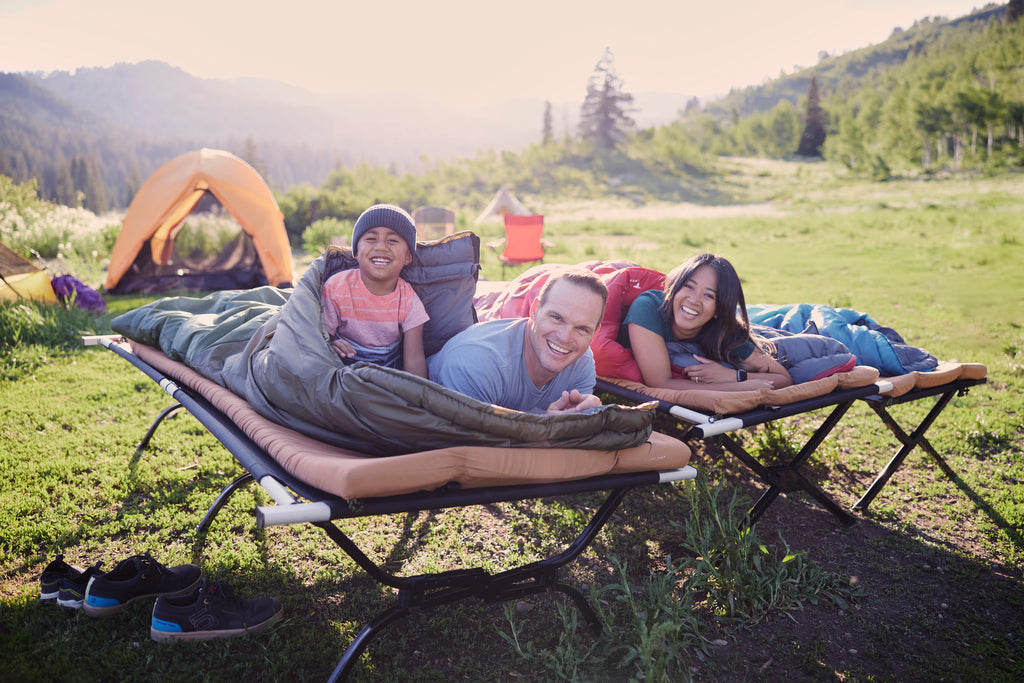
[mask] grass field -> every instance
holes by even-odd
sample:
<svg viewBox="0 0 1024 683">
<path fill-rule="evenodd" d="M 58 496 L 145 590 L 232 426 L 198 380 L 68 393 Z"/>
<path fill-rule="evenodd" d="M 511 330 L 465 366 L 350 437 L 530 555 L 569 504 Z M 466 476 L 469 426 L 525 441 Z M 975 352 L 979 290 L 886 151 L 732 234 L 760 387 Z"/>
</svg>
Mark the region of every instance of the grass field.
<svg viewBox="0 0 1024 683">
<path fill-rule="evenodd" d="M 752 596 L 750 606 L 729 617 L 710 583 L 686 584 L 698 568 L 676 564 L 684 552 L 698 547 L 696 523 L 744 506 L 730 496 L 755 497 L 761 487 L 739 466 L 712 446 L 694 454 L 705 484 L 633 491 L 600 538 L 562 577 L 594 595 L 609 615 L 604 636 L 594 639 L 557 594 L 528 598 L 508 606 L 470 603 L 415 614 L 374 640 L 357 668 L 354 680 L 949 680 L 1019 680 L 1024 672 L 1024 267 L 1024 198 L 1019 178 L 922 178 L 871 185 L 850 183 L 815 164 L 775 164 L 739 169 L 734 181 L 751 203 L 770 202 L 771 210 L 717 216 L 673 206 L 637 207 L 635 219 L 602 220 L 603 206 L 545 206 L 550 263 L 625 259 L 665 271 L 699 250 L 721 253 L 737 265 L 749 303 L 822 303 L 856 308 L 943 359 L 985 363 L 990 382 L 953 401 L 928 435 L 957 473 L 951 480 L 918 450 L 853 528 L 842 528 L 805 495 L 783 495 L 743 542 L 750 555 L 741 583 Z M 324 680 L 359 627 L 392 600 L 315 527 L 256 528 L 252 508 L 269 500 L 255 487 L 237 494 L 202 538 L 193 529 L 218 491 L 240 473 L 233 460 L 199 424 L 185 414 L 167 421 L 141 455 L 134 447 L 156 414 L 171 402 L 158 387 L 105 349 L 82 349 L 53 339 L 5 340 L 0 400 L 0 680 Z M 155 644 L 148 637 L 150 604 L 132 606 L 116 617 L 100 619 L 38 603 L 38 575 L 57 551 L 81 567 L 102 560 L 107 570 L 126 556 L 147 551 L 166 564 L 194 562 L 247 597 L 272 593 L 285 604 L 285 620 L 268 631 L 245 639 L 174 646 Z M 492 571 L 541 555 L 565 540 L 597 501 L 586 496 L 347 521 L 341 526 L 379 560 L 410 575 L 476 563 Z M 845 505 L 854 503 L 898 445 L 869 409 L 856 405 L 810 463 L 825 489 Z M 750 449 L 767 449 L 774 440 L 800 442 L 810 422 L 794 418 L 777 434 L 757 429 L 744 437 Z M 138 306 L 144 299 L 110 297 L 108 317 L 73 319 L 74 332 L 102 333 L 112 314 Z M 483 276 L 497 280 L 502 271 L 494 253 L 483 251 Z M 925 405 L 907 405 L 896 413 L 910 420 L 924 416 Z M 799 568 L 771 561 L 797 552 Z M 482 242 L 498 238 L 498 226 L 483 226 Z"/>
</svg>

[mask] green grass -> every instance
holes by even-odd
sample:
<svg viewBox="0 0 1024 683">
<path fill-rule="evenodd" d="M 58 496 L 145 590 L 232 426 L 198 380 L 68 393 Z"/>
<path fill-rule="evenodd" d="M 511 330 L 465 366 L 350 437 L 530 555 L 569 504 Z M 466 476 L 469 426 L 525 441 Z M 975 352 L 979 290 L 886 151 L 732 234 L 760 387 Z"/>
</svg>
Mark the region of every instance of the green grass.
<svg viewBox="0 0 1024 683">
<path fill-rule="evenodd" d="M 730 528 L 731 495 L 758 495 L 759 488 L 739 465 L 709 446 L 693 462 L 721 493 L 713 504 L 694 499 L 695 483 L 633 491 L 593 547 L 561 574 L 602 606 L 603 636 L 591 635 L 562 596 L 545 594 L 504 605 L 468 603 L 418 613 L 385 629 L 359 661 L 354 680 L 555 680 L 696 679 L 1013 680 L 1024 664 L 1024 457 L 1024 274 L 1023 199 L 1012 185 L 1020 178 L 903 180 L 877 185 L 851 185 L 818 164 L 771 164 L 752 173 L 738 161 L 735 185 L 747 187 L 750 200 L 776 199 L 788 214 L 692 219 L 550 221 L 548 262 L 625 259 L 666 271 L 699 249 L 723 253 L 738 267 L 749 303 L 829 302 L 863 311 L 944 359 L 985 363 L 990 383 L 954 400 L 928 435 L 956 472 L 952 480 L 916 450 L 853 529 L 842 528 L 799 493 L 780 497 L 750 537 L 729 533 L 741 546 L 714 546 L 707 521 Z M 166 421 L 143 454 L 134 446 L 169 399 L 154 383 L 104 349 L 77 347 L 78 334 L 104 332 L 111 316 L 147 301 L 142 297 L 110 297 L 104 318 L 5 303 L 0 315 L 0 680 L 323 680 L 365 621 L 390 605 L 394 593 L 373 583 L 314 526 L 257 529 L 252 509 L 270 501 L 256 486 L 237 493 L 202 538 L 193 530 L 219 490 L 240 473 L 231 456 L 185 413 Z M 149 605 L 137 605 L 115 618 L 97 619 L 37 603 L 39 572 L 57 551 L 82 566 L 101 560 L 109 570 L 120 558 L 148 550 L 164 563 L 197 562 L 212 577 L 227 580 L 245 597 L 272 593 L 285 603 L 285 620 L 257 637 L 192 645 L 160 646 L 148 638 Z M 582 496 L 345 521 L 342 526 L 372 557 L 405 574 L 448 570 L 470 563 L 495 571 L 545 555 L 570 537 L 598 499 Z M 849 507 L 898 445 L 866 406 L 854 406 L 809 464 L 827 491 Z M 796 418 L 746 436 L 749 448 L 766 453 L 802 443 L 814 420 Z M 893 409 L 905 424 L 920 420 L 928 406 L 921 402 Z M 496 255 L 483 251 L 484 276 L 501 277 Z M 498 238 L 498 226 L 480 227 L 482 242 Z"/>
</svg>

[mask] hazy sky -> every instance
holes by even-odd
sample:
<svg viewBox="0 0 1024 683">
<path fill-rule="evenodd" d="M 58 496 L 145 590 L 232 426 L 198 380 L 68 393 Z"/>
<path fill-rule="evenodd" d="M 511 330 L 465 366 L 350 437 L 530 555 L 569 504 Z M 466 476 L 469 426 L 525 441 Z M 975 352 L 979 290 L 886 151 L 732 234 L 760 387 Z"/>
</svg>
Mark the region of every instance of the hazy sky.
<svg viewBox="0 0 1024 683">
<path fill-rule="evenodd" d="M 318 92 L 418 91 L 457 103 L 484 103 L 521 96 L 556 101 L 582 101 L 587 79 L 606 46 L 611 48 L 626 92 L 658 91 L 703 96 L 725 94 L 731 87 L 757 84 L 800 66 L 813 66 L 821 49 L 837 54 L 884 41 L 895 27 L 909 28 L 915 20 L 931 16 L 959 17 L 987 4 L 973 0 L 523 0 L 502 3 L 483 0 L 334 0 L 280 0 L 276 2 L 220 0 L 0 0 L 0 72 L 47 71 L 156 59 L 175 65 L 194 75 L 207 78 L 262 77 L 291 83 Z"/>
</svg>

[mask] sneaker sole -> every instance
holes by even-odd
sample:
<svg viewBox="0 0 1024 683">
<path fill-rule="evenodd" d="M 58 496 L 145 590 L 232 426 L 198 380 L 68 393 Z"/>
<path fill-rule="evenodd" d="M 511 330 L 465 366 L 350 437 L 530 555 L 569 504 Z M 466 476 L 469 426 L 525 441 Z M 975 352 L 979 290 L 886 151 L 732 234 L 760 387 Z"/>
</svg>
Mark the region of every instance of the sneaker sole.
<svg viewBox="0 0 1024 683">
<path fill-rule="evenodd" d="M 265 621 L 245 628 L 202 631 L 180 632 L 174 632 L 158 630 L 151 626 L 151 639 L 157 642 L 169 642 L 202 641 L 223 638 L 237 637 L 251 634 L 268 627 L 280 620 L 283 614 L 283 606 Z"/>
<path fill-rule="evenodd" d="M 63 607 L 73 609 L 82 609 L 84 604 L 84 599 L 73 599 L 69 600 L 65 599 L 61 599 L 57 598 L 57 605 Z"/>
<path fill-rule="evenodd" d="M 83 606 L 85 613 L 91 616 L 97 617 L 110 616 L 119 612 L 129 605 L 138 601 L 162 596 L 171 597 L 177 597 L 185 595 L 196 589 L 201 583 L 201 575 L 194 583 L 180 590 L 171 592 L 161 592 L 136 596 L 123 603 L 109 606 L 104 606 L 90 605 L 86 600 Z"/>
</svg>

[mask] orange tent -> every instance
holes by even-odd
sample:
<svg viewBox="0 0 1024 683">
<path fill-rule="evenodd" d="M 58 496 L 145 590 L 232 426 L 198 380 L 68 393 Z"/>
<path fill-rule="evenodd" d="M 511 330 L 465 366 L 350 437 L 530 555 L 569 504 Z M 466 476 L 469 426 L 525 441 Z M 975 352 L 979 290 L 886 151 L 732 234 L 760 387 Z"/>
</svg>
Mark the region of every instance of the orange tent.
<svg viewBox="0 0 1024 683">
<path fill-rule="evenodd" d="M 293 278 L 291 251 L 281 212 L 267 184 L 252 166 L 229 152 L 204 148 L 180 156 L 167 163 L 150 176 L 137 193 L 128 209 L 113 250 L 105 284 L 106 290 L 113 290 L 133 265 L 139 253 L 148 241 L 152 264 L 164 265 L 170 262 L 176 231 L 206 191 L 210 192 L 237 221 L 251 238 L 268 283 L 277 286 L 290 286 Z"/>
</svg>

